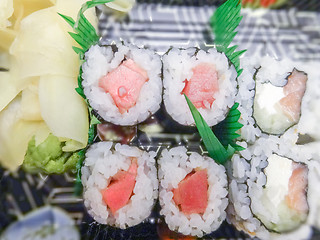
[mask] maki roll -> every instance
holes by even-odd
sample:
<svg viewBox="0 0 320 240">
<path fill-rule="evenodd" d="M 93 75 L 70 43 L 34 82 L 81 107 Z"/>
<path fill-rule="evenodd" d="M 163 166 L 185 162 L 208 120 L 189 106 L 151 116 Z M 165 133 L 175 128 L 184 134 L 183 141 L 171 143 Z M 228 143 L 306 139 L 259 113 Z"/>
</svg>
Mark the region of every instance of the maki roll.
<svg viewBox="0 0 320 240">
<path fill-rule="evenodd" d="M 236 78 L 237 74 L 233 66 L 229 62 L 224 53 L 219 53 L 216 49 L 212 48 L 207 51 L 193 48 L 183 50 L 172 48 L 163 56 L 164 97 L 164 102 L 166 110 L 173 119 L 183 125 L 194 125 L 195 123 L 183 94 L 187 96 L 199 111 L 209 126 L 213 126 L 224 119 L 229 109 L 234 103 L 235 97 L 237 90 L 237 85 Z"/>
<path fill-rule="evenodd" d="M 120 43 L 112 45 L 106 46 L 93 45 L 85 55 L 85 62 L 83 65 L 83 82 L 84 92 L 90 104 L 104 120 L 119 125 L 133 125 L 141 122 L 145 120 L 159 109 L 162 99 L 162 82 L 160 77 L 161 73 L 161 63 L 160 56 L 150 50 L 142 49 L 132 45 L 126 45 Z"/>
<path fill-rule="evenodd" d="M 257 70 L 256 77 L 256 82 L 254 104 L 254 110 L 253 115 L 258 125 L 262 131 L 271 134 L 282 134 L 285 130 L 298 123 L 301 112 L 301 104 L 306 88 L 307 78 L 308 80 L 307 74 L 291 66 L 290 63 L 283 61 L 277 61 L 268 57 L 262 58 L 261 68 Z"/>
<path fill-rule="evenodd" d="M 289 239 L 295 236 L 295 239 L 304 239 L 311 234 L 311 228 L 307 223 L 309 220 L 310 203 L 309 184 L 311 177 L 309 170 L 310 157 L 304 152 L 299 152 L 297 148 L 293 148 L 287 143 L 275 136 L 271 136 L 267 138 L 261 138 L 253 145 L 233 156 L 231 165 L 229 191 L 229 196 L 230 204 L 228 208 L 228 220 L 236 226 L 238 230 L 242 230 L 252 236 L 256 236 L 262 239 L 268 239 L 281 237 Z"/>
<path fill-rule="evenodd" d="M 227 197 L 227 179 L 224 167 L 215 163 L 212 159 L 194 152 L 188 155 L 186 147 L 177 147 L 169 150 L 163 150 L 159 161 L 159 180 L 160 182 L 159 199 L 162 210 L 159 213 L 163 215 L 168 226 L 172 231 L 176 231 L 186 235 L 191 235 L 200 237 L 213 231 L 219 228 L 226 216 L 225 209 L 228 203 Z"/>
<path fill-rule="evenodd" d="M 249 191 L 249 195 L 252 201 L 251 205 L 252 211 L 268 229 L 278 232 L 284 232 L 292 230 L 298 227 L 301 223 L 305 222 L 308 214 L 309 207 L 307 201 L 308 169 L 305 164 L 296 162 L 286 157 L 273 153 L 267 158 L 268 166 L 262 171 L 267 178 L 263 189 L 261 191 L 261 185 L 253 184 Z"/>
<path fill-rule="evenodd" d="M 269 57 L 264 57 L 260 59 L 243 58 L 242 65 L 244 69 L 242 75 L 238 78 L 239 90 L 235 100 L 240 103 L 239 110 L 241 114 L 240 122 L 244 125 L 241 131 L 241 138 L 247 141 L 248 143 L 253 144 L 257 138 L 271 134 L 281 137 L 290 130 L 295 129 L 300 122 L 300 117 L 303 117 L 302 112 L 306 113 L 306 94 L 309 75 L 299 70 L 307 68 L 301 64 L 294 63 L 288 59 L 279 61 Z M 305 124 L 304 122 L 299 131 L 303 132 Z"/>
<path fill-rule="evenodd" d="M 158 194 L 158 189 L 157 174 L 155 166 L 155 152 L 145 152 L 135 147 L 131 147 L 127 145 L 116 144 L 113 148 L 113 142 L 100 142 L 92 145 L 86 153 L 86 157 L 82 171 L 82 183 L 84 187 L 84 203 L 90 215 L 98 222 L 102 224 L 106 224 L 124 229 L 128 227 L 136 225 L 140 223 L 151 214 L 152 209 Z"/>
</svg>

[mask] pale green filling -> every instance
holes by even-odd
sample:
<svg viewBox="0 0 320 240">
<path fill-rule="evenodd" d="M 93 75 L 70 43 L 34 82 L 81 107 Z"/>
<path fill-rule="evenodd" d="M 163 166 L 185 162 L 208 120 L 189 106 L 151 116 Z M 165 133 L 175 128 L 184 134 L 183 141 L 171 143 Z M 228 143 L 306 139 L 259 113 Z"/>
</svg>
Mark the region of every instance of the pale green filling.
<svg viewBox="0 0 320 240">
<path fill-rule="evenodd" d="M 280 103 L 278 102 L 285 96 L 283 92 L 283 88 L 274 86 L 270 83 L 256 83 L 256 95 L 254 101 L 254 110 L 253 115 L 257 123 L 262 131 L 273 134 L 280 134 L 284 132 L 288 128 L 295 124 L 283 111 Z M 272 98 L 269 97 L 272 96 Z"/>
<path fill-rule="evenodd" d="M 268 166 L 264 169 L 264 173 L 267 177 L 267 181 L 259 196 L 256 197 L 261 200 L 254 205 L 255 214 L 269 230 L 279 232 L 285 232 L 293 230 L 303 223 L 307 219 L 308 211 L 303 211 L 290 207 L 286 201 L 289 190 L 289 185 L 290 179 L 294 170 L 292 160 L 275 154 L 268 157 Z"/>
<path fill-rule="evenodd" d="M 257 216 L 266 227 L 270 230 L 272 230 L 278 232 L 285 232 L 290 231 L 298 227 L 302 223 L 306 221 L 307 217 L 307 213 L 299 212 L 293 209 L 289 208 L 284 199 L 275 209 L 274 206 L 270 202 L 267 197 L 265 191 L 264 191 L 262 203 L 265 207 L 269 207 L 273 206 L 273 209 L 268 209 L 272 212 L 274 212 L 274 216 L 279 219 L 272 221 L 273 220 L 260 213 L 256 213 Z"/>
</svg>

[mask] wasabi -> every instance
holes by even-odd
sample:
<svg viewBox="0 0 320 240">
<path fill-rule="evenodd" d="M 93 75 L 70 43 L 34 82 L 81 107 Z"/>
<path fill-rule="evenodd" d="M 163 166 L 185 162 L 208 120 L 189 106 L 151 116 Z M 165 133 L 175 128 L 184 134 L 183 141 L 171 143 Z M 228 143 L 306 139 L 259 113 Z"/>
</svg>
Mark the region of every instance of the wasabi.
<svg viewBox="0 0 320 240">
<path fill-rule="evenodd" d="M 54 135 L 50 134 L 45 141 L 36 146 L 35 136 L 29 141 L 27 152 L 24 159 L 23 166 L 24 170 L 30 173 L 34 173 L 43 172 L 49 174 L 59 174 L 63 173 L 67 171 L 75 171 L 75 167 L 78 160 L 79 156 L 77 152 L 63 152 L 62 148 L 67 144 L 64 142 L 60 142 L 58 138 Z"/>
</svg>

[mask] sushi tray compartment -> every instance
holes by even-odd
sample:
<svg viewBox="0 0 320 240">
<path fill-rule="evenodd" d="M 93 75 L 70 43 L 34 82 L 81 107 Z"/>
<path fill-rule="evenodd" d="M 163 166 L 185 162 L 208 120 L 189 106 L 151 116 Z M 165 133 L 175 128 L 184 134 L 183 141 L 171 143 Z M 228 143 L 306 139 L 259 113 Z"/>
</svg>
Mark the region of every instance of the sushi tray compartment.
<svg viewBox="0 0 320 240">
<path fill-rule="evenodd" d="M 75 194 L 75 182 L 77 177 L 74 173 L 52 174 L 38 173 L 32 174 L 21 169 L 11 172 L 0 166 L 0 239 L 149 239 L 196 239 L 196 237 L 189 237 L 170 231 L 163 217 L 160 213 L 162 206 L 157 198 L 150 216 L 137 225 L 124 229 L 96 222 L 85 207 L 83 197 Z M 108 47 L 113 44 L 132 44 L 142 48 L 146 48 L 162 56 L 171 54 L 169 49 L 188 49 L 195 48 L 207 51 L 215 47 L 215 38 L 210 25 L 210 19 L 214 12 L 224 1 L 216 0 L 181 1 L 177 0 L 150 1 L 138 0 L 127 15 L 115 16 L 110 9 L 106 9 L 100 6 L 96 8 L 98 19 L 98 31 L 101 36 L 99 45 Z M 280 61 L 286 58 L 301 65 L 310 63 L 309 69 L 320 65 L 320 2 L 316 0 L 305 1 L 287 0 L 278 6 L 269 8 L 254 7 L 249 3 L 241 9 L 242 20 L 236 29 L 237 33 L 231 44 L 238 46 L 237 51 L 246 50 L 240 59 L 242 66 L 255 66 L 257 71 L 262 64 L 252 63 L 256 59 L 263 59 L 268 66 L 266 56 Z M 188 154 L 195 152 L 202 156 L 209 155 L 196 128 L 179 124 L 168 113 L 162 101 L 159 109 L 145 121 L 130 127 L 115 125 L 102 120 L 102 124 L 98 125 L 94 142 L 111 141 L 138 147 L 145 152 L 153 151 L 156 156 L 155 168 L 158 172 L 164 162 L 159 162 L 162 152 L 175 147 L 185 147 Z M 233 225 L 225 219 L 213 233 L 203 235 L 201 239 L 258 239 L 241 231 L 241 227 Z M 313 220 L 316 222 L 306 234 L 307 239 L 320 239 L 320 220 Z M 318 145 L 310 145 L 310 150 L 320 146 L 318 135 L 306 134 L 305 138 L 300 136 L 299 141 L 316 142 Z M 312 74 L 307 75 L 319 79 L 315 83 L 315 92 L 320 89 L 320 75 L 311 70 Z M 312 151 L 311 156 L 320 161 L 320 152 Z M 305 116 L 301 115 L 301 119 L 308 124 L 306 118 L 315 116 L 310 112 Z M 305 130 L 308 134 L 315 123 L 311 121 L 310 128 Z M 266 133 L 262 131 L 252 138 L 257 138 Z M 252 137 L 244 135 L 249 145 Z M 312 217 L 320 219 L 320 211 Z M 239 159 L 245 159 L 245 154 L 239 154 Z M 310 99 L 308 107 L 312 105 L 313 95 Z M 282 155 L 283 149 L 274 150 Z M 318 99 L 315 104 L 319 103 L 320 95 L 315 94 Z M 99 117 L 99 112 L 92 111 L 94 115 Z M 317 174 L 320 183 L 320 167 Z M 320 198 L 319 191 L 313 195 Z M 242 76 L 247 73 L 244 68 Z M 259 71 L 256 75 L 258 80 L 260 72 Z M 33 230 L 28 233 L 28 228 Z M 313 167 L 318 168 L 316 163 Z"/>
</svg>

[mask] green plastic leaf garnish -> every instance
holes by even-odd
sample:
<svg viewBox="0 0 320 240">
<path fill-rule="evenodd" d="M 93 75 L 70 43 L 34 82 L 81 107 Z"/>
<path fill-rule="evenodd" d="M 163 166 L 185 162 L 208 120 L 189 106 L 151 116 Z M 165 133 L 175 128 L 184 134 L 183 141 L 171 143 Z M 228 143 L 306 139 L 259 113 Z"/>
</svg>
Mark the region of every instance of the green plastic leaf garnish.
<svg viewBox="0 0 320 240">
<path fill-rule="evenodd" d="M 95 7 L 99 5 L 111 2 L 113 2 L 113 0 L 90 0 L 92 1 L 87 1 L 87 2 L 83 4 L 78 14 L 78 19 L 80 19 L 82 15 L 83 17 L 84 12 L 90 8 Z"/>
<path fill-rule="evenodd" d="M 70 17 L 59 13 L 58 14 L 73 28 L 74 32 L 69 32 L 70 36 L 79 44 L 81 48 L 75 47 L 73 47 L 73 49 L 76 53 L 80 55 L 80 59 L 84 59 L 84 53 L 93 45 L 98 43 L 99 39 L 99 37 L 95 29 L 92 25 L 86 18 L 83 13 L 88 9 L 99 5 L 102 4 L 108 3 L 114 1 L 112 0 L 93 0 L 87 2 L 83 4 L 78 14 L 77 20 L 76 21 Z"/>
<path fill-rule="evenodd" d="M 81 67 L 79 72 L 78 79 L 78 87 L 75 89 L 78 94 L 83 98 L 86 99 L 86 96 L 85 96 L 82 84 L 82 79 L 83 81 L 82 76 L 82 67 Z"/>
<path fill-rule="evenodd" d="M 83 149 L 78 152 L 79 159 L 76 164 L 76 178 L 74 186 L 74 193 L 76 196 L 80 196 L 82 194 L 83 188 L 82 182 L 81 179 L 81 169 L 83 165 L 83 163 L 85 159 L 85 154 L 86 150 L 84 149 Z"/>
<path fill-rule="evenodd" d="M 74 46 L 73 50 L 78 54 L 81 61 L 84 61 L 84 56 L 86 51 L 93 45 L 97 44 L 99 41 L 99 37 L 95 29 L 92 25 L 86 18 L 83 13 L 88 9 L 102 4 L 108 3 L 114 0 L 92 0 L 83 4 L 79 11 L 78 16 L 76 21 L 70 17 L 59 13 L 58 14 L 73 28 L 74 32 L 69 32 L 70 36 L 79 44 L 80 48 Z M 81 97 L 85 99 L 88 109 L 90 121 L 89 125 L 88 138 L 88 146 L 93 143 L 96 135 L 96 125 L 100 123 L 100 122 L 93 113 L 93 111 L 84 93 L 82 82 L 82 67 L 80 67 L 78 78 L 78 86 L 75 90 Z M 82 192 L 83 187 L 81 180 L 81 168 L 85 159 L 85 155 L 86 149 L 83 149 L 78 152 L 79 161 L 78 159 L 76 166 L 77 174 L 75 183 L 74 190 L 75 195 L 79 196 Z"/>
<path fill-rule="evenodd" d="M 226 149 L 222 144 L 221 144 L 219 140 L 214 134 L 197 109 L 186 95 L 184 94 L 185 97 L 195 122 L 197 128 L 204 144 L 211 158 L 212 158 L 218 163 L 223 164 L 228 160 L 231 158 L 235 151 L 235 149 L 230 145 L 228 145 Z"/>
<path fill-rule="evenodd" d="M 96 125 L 101 123 L 96 117 L 93 113 L 93 109 L 89 106 L 89 103 L 87 103 L 88 105 L 90 117 L 89 132 L 88 145 L 92 144 L 94 141 L 94 139 L 96 135 Z"/>
<path fill-rule="evenodd" d="M 230 45 L 237 33 L 235 30 L 238 26 L 242 18 L 240 14 L 241 8 L 241 1 L 237 0 L 228 0 L 218 8 L 210 19 L 210 24 L 213 31 L 215 35 L 215 43 L 216 47 L 219 52 L 224 52 L 230 61 L 234 65 L 239 77 L 244 69 L 240 69 L 240 56 L 247 50 L 236 51 L 237 45 L 231 47 Z"/>
<path fill-rule="evenodd" d="M 236 138 L 240 137 L 240 134 L 236 133 L 243 127 L 243 124 L 239 123 L 238 121 L 241 115 L 240 111 L 237 109 L 239 105 L 239 103 L 235 103 L 231 109 L 230 110 L 226 118 L 221 122 L 213 127 L 213 130 L 224 147 L 231 145 L 236 151 L 240 151 L 246 149 L 236 144 L 235 141 Z"/>
<path fill-rule="evenodd" d="M 210 156 L 218 163 L 223 164 L 232 157 L 234 152 L 243 150 L 244 148 L 235 143 L 235 139 L 240 136 L 237 132 L 243 125 L 238 122 L 241 114 L 237 108 L 240 105 L 237 103 L 231 108 L 228 115 L 225 120 L 218 124 L 214 129 L 217 134 L 218 134 L 219 138 L 217 138 L 211 128 L 207 124 L 199 112 L 185 94 L 184 94 L 197 128 L 205 146 Z M 237 33 L 235 31 L 239 24 L 242 18 L 240 14 L 241 8 L 241 1 L 237 0 L 228 0 L 218 8 L 210 19 L 210 24 L 215 36 L 215 43 L 216 47 L 219 52 L 224 52 L 237 71 L 238 77 L 242 74 L 243 69 L 240 69 L 240 56 L 247 50 L 236 51 L 238 45 L 230 46 L 230 45 Z"/>
</svg>

